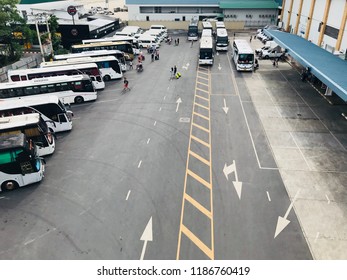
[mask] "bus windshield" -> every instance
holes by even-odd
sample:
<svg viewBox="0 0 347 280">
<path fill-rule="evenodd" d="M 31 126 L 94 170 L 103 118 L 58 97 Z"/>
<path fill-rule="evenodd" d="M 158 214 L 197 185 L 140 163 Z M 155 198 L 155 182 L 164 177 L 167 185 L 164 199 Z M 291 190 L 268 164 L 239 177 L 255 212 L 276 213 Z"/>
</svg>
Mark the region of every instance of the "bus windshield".
<svg viewBox="0 0 347 280">
<path fill-rule="evenodd" d="M 238 60 L 241 62 L 248 63 L 253 63 L 254 55 L 252 54 L 239 54 Z"/>
</svg>

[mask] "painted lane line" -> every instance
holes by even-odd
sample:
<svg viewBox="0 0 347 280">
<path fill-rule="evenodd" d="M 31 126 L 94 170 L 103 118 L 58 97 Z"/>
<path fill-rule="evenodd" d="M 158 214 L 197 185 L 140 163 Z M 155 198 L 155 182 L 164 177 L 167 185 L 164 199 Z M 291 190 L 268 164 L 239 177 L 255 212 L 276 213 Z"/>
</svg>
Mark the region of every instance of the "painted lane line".
<svg viewBox="0 0 347 280">
<path fill-rule="evenodd" d="M 138 165 L 138 168 L 140 168 L 142 163 L 142 161 L 141 159 Z"/>
<path fill-rule="evenodd" d="M 314 241 L 314 243 L 316 243 L 318 238 L 319 238 L 320 233 L 318 232 L 317 231 L 316 237 Z"/>
<path fill-rule="evenodd" d="M 325 196 L 328 202 L 328 204 L 330 204 L 330 200 L 328 196 L 326 194 Z"/>
<path fill-rule="evenodd" d="M 153 125 L 156 126 L 157 121 L 155 121 Z"/>
<path fill-rule="evenodd" d="M 163 100 L 166 100 L 166 96 L 164 96 Z"/>
<path fill-rule="evenodd" d="M 131 190 L 129 190 L 126 197 L 126 202 L 128 200 L 131 192 Z"/>
<path fill-rule="evenodd" d="M 269 201 L 271 202 L 271 199 L 268 191 L 266 191 L 267 195 Z"/>
<path fill-rule="evenodd" d="M 150 141 L 150 138 L 148 138 L 147 143 L 148 145 Z"/>
</svg>

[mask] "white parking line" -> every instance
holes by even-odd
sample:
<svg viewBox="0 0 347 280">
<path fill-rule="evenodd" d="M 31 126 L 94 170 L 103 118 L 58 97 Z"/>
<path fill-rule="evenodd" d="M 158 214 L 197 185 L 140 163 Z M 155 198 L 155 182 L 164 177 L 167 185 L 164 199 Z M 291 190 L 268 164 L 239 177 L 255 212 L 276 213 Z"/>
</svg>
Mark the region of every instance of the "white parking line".
<svg viewBox="0 0 347 280">
<path fill-rule="evenodd" d="M 138 168 L 140 168 L 142 163 L 142 161 L 141 159 L 138 165 Z"/>
<path fill-rule="evenodd" d="M 126 202 L 128 200 L 131 192 L 131 190 L 129 190 L 126 197 Z"/>
<path fill-rule="evenodd" d="M 148 145 L 150 141 L 150 138 L 148 138 L 147 143 Z"/>
<path fill-rule="evenodd" d="M 267 195 L 269 201 L 271 202 L 271 199 L 268 191 L 266 191 Z"/>
</svg>

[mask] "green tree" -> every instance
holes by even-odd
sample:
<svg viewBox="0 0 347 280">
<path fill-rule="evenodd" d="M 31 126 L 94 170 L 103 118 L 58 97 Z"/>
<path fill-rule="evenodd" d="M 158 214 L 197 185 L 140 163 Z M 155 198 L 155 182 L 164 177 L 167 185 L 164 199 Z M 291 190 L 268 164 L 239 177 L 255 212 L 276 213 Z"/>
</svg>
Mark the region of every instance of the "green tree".
<svg viewBox="0 0 347 280">
<path fill-rule="evenodd" d="M 18 60 L 22 53 L 22 48 L 16 40 L 13 40 L 13 33 L 17 30 L 21 30 L 20 26 L 24 25 L 25 23 L 24 21 L 19 15 L 16 8 L 16 4 L 18 4 L 18 0 L 0 0 L 0 43 L 3 44 L 2 55 L 4 58 L 2 62 L 10 62 Z"/>
</svg>

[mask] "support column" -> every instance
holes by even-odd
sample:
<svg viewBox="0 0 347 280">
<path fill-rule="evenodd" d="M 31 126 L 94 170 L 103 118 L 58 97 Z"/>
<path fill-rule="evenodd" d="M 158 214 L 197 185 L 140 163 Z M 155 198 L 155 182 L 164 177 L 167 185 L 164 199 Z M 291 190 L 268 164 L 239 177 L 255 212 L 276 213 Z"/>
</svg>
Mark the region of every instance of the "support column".
<svg viewBox="0 0 347 280">
<path fill-rule="evenodd" d="M 321 24 L 319 38 L 317 43 L 318 47 L 319 45 L 320 47 L 323 40 L 323 38 L 325 31 L 328 17 L 331 3 L 331 0 L 327 0 L 326 2 L 325 9 L 323 17 Z"/>
<path fill-rule="evenodd" d="M 298 30 L 298 28 L 300 21 L 302 9 L 303 4 L 303 0 L 300 0 L 299 9 L 298 14 L 297 12 L 296 26 L 295 24 L 294 34 L 297 34 Z"/>
<path fill-rule="evenodd" d="M 291 17 L 292 13 L 293 3 L 294 0 L 291 0 L 290 7 L 289 5 L 288 15 L 287 22 L 285 30 L 288 32 L 290 31 L 289 29 Z"/>
<path fill-rule="evenodd" d="M 283 0 L 282 3 L 282 9 L 280 17 L 280 21 L 283 22 L 283 17 L 285 9 L 286 0 Z"/>
<path fill-rule="evenodd" d="M 309 35 L 311 27 L 312 19 L 315 6 L 315 4 L 316 0 L 311 0 L 310 13 L 309 11 L 308 19 L 306 27 L 305 35 L 305 39 L 308 40 Z"/>
<path fill-rule="evenodd" d="M 347 0 L 345 3 L 344 12 L 342 18 L 339 32 L 335 48 L 335 50 L 339 51 L 340 49 L 343 36 L 346 24 L 347 18 Z"/>
</svg>

